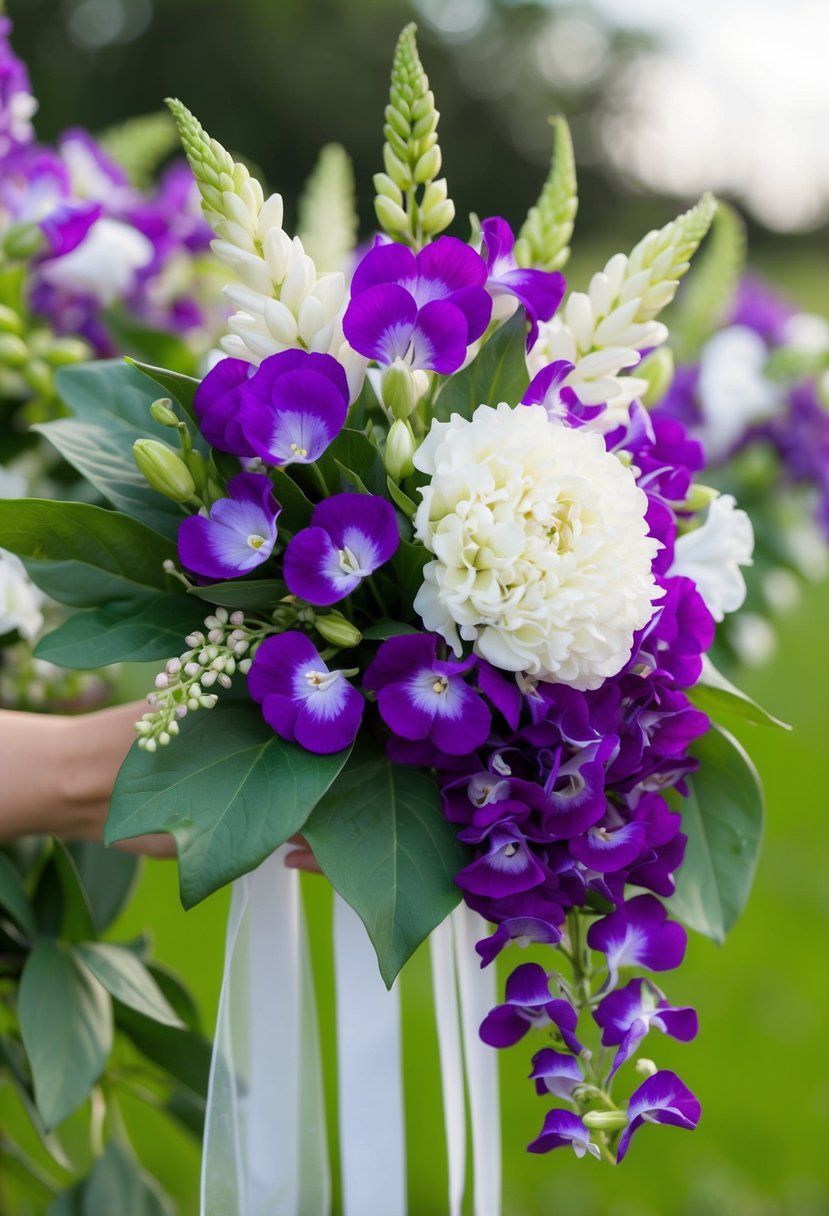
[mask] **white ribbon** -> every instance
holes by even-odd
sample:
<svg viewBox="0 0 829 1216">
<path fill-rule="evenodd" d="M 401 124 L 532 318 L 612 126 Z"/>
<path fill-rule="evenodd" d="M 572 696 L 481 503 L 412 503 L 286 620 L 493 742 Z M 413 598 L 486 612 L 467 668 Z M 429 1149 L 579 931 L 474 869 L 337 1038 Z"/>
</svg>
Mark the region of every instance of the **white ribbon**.
<svg viewBox="0 0 829 1216">
<path fill-rule="evenodd" d="M 284 849 L 280 849 L 253 872 L 234 883 L 227 935 L 225 964 L 207 1102 L 201 1186 L 201 1216 L 326 1216 L 330 1206 L 330 1187 L 324 1126 L 316 1019 L 297 874 L 283 866 Z"/>
<path fill-rule="evenodd" d="M 494 967 L 482 969 L 473 944 L 489 930 L 484 920 L 462 904 L 433 932 L 431 940 L 433 981 L 442 1081 L 449 1176 L 449 1216 L 461 1216 L 466 1166 L 465 1106 L 461 1054 L 462 1039 L 472 1139 L 474 1216 L 501 1216 L 501 1147 L 498 1054 L 480 1040 L 479 1026 L 496 1001 Z"/>
<path fill-rule="evenodd" d="M 336 983 L 340 1148 L 344 1216 L 407 1216 L 405 1136 L 403 1105 L 399 990 L 396 984 L 387 992 L 378 969 L 377 958 L 362 922 L 345 901 L 335 894 L 334 917 L 334 948 Z"/>
</svg>

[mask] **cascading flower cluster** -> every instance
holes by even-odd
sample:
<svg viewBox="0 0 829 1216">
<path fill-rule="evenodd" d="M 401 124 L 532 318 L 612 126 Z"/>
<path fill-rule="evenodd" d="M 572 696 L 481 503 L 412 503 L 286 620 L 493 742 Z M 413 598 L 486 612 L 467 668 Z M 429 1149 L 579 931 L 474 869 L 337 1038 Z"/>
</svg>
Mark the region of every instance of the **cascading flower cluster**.
<svg viewBox="0 0 829 1216">
<path fill-rule="evenodd" d="M 703 466 L 703 450 L 677 419 L 649 412 L 639 398 L 650 381 L 623 374 L 667 334 L 658 318 L 712 219 L 715 203 L 708 198 L 609 266 L 556 317 L 564 294 L 563 265 L 575 210 L 575 179 L 565 126 L 556 125 L 554 167 L 517 240 L 505 218 L 486 218 L 467 241 L 441 233 L 454 214 L 440 171 L 436 110 L 409 26 L 395 53 L 383 172 L 375 180 L 380 234 L 352 270 L 320 274 L 301 242 L 283 230 L 283 211 L 178 102 L 172 103 L 220 260 L 240 277 L 227 291 L 237 308 L 224 358 L 197 384 L 148 368 L 167 396 L 151 403 L 152 434 L 134 437 L 137 467 L 169 503 L 135 492 L 135 520 L 113 511 L 83 526 L 142 541 L 141 571 L 129 571 L 132 600 L 109 605 L 119 644 L 167 660 L 112 802 L 110 839 L 165 829 L 177 834 L 188 900 L 234 879 L 303 827 L 333 884 L 365 919 L 387 981 L 461 897 L 496 928 L 477 945 L 485 967 L 511 942 L 552 947 L 570 973 L 532 961 L 515 968 L 480 1033 L 499 1048 L 535 1034 L 532 1076 L 539 1093 L 555 1099 L 531 1152 L 569 1145 L 577 1152 L 621 1161 L 644 1122 L 696 1126 L 700 1105 L 678 1077 L 640 1059 L 635 1090 L 625 1102 L 612 1091 L 651 1029 L 684 1041 L 697 1034 L 694 1010 L 673 1004 L 651 976 L 681 964 L 686 932 L 661 902 L 674 896 L 692 821 L 683 825 L 681 803 L 707 765 L 749 762 L 696 704 L 747 704 L 704 659 L 721 613 L 739 608 L 751 527 L 732 502 L 693 482 Z M 214 752 L 221 828 L 203 795 L 186 801 Z M 185 651 L 169 660 L 169 621 L 187 619 Z M 200 629 L 190 624 L 196 600 L 217 606 Z M 241 674 L 254 706 L 226 696 Z M 358 804 L 332 814 L 343 789 L 359 790 Z M 697 900 L 678 905 L 688 923 L 701 925 Z M 603 1049 L 585 1046 L 591 1017 Z M 726 544 L 736 522 L 742 544 Z M 394 814 L 394 843 L 382 843 Z"/>
</svg>

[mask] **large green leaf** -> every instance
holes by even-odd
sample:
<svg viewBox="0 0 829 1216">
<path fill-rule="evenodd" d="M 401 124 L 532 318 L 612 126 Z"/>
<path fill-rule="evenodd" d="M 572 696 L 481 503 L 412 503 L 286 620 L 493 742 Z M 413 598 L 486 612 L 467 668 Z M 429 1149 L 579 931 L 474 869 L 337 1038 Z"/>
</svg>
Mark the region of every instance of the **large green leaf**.
<svg viewBox="0 0 829 1216">
<path fill-rule="evenodd" d="M 155 1183 L 117 1141 L 110 1139 L 102 1156 L 97 1159 L 84 1185 L 81 1209 L 83 1216 L 171 1216 L 172 1208 L 168 1200 L 157 1188 Z"/>
<path fill-rule="evenodd" d="M 460 892 L 453 879 L 468 861 L 468 852 L 458 843 L 454 828 L 443 818 L 435 780 L 423 770 L 391 764 L 382 751 L 364 745 L 354 752 L 342 774 L 312 813 L 303 830 L 322 869 L 335 888 L 362 918 L 376 951 L 382 976 L 388 987 L 414 950 L 459 902 Z"/>
<path fill-rule="evenodd" d="M 171 371 L 132 359 L 126 359 L 128 364 L 164 390 L 165 394 L 174 398 L 194 422 L 195 420 L 193 402 L 195 394 L 200 382 L 195 378 L 176 372 Z M 158 396 L 157 391 L 154 396 Z"/>
<path fill-rule="evenodd" d="M 699 682 L 689 692 L 689 698 L 697 707 L 709 714 L 716 714 L 720 712 L 730 713 L 756 725 L 764 725 L 790 730 L 790 726 L 772 715 L 738 688 L 730 683 L 707 656 L 703 656 L 703 667 Z"/>
<path fill-rule="evenodd" d="M 189 589 L 189 594 L 211 604 L 224 606 L 230 609 L 243 609 L 250 610 L 259 609 L 272 610 L 280 600 L 288 594 L 286 585 L 278 580 L 250 580 L 240 579 L 199 586 L 194 586 Z"/>
<path fill-rule="evenodd" d="M 194 1094 L 206 1097 L 211 1063 L 212 1047 L 211 1042 L 199 1033 L 167 1026 L 141 1015 L 124 1005 L 115 1005 L 115 1016 L 117 1027 L 127 1035 L 139 1051 Z"/>
<path fill-rule="evenodd" d="M 22 1037 L 31 1065 L 36 1101 L 47 1127 L 54 1127 L 85 1101 L 103 1070 L 112 1044 L 112 1011 L 110 999 L 105 990 L 71 954 L 52 939 L 44 938 L 36 943 L 23 969 L 18 1005 Z"/>
<path fill-rule="evenodd" d="M 63 843 L 56 838 L 51 838 L 50 843 L 51 854 L 39 876 L 33 899 L 39 931 L 42 936 L 59 936 L 69 941 L 87 940 L 96 936 L 96 929 L 89 900 L 74 860 Z"/>
<path fill-rule="evenodd" d="M 36 648 L 35 655 L 65 668 L 80 670 L 92 669 L 118 662 L 140 662 L 165 660 L 180 653 L 185 648 L 184 637 L 203 624 L 204 608 L 183 596 L 149 593 L 138 597 L 72 616 L 55 630 L 41 639 Z"/>
<path fill-rule="evenodd" d="M 343 491 L 352 492 L 362 484 L 370 494 L 386 495 L 386 474 L 381 455 L 377 447 L 362 432 L 345 428 L 330 445 L 316 463 L 331 494 Z M 356 475 L 360 482 L 356 485 L 349 473 Z"/>
<path fill-rule="evenodd" d="M 100 934 L 115 920 L 127 902 L 138 875 L 139 862 L 136 856 L 123 850 L 107 849 L 95 842 L 89 841 L 70 842 L 67 848 L 72 857 L 90 905 L 96 928 Z"/>
<path fill-rule="evenodd" d="M 53 502 L 35 499 L 11 500 L 0 500 L 0 546 L 20 555 L 33 579 L 51 596 L 69 605 L 97 607 L 111 600 L 133 598 L 150 590 L 167 590 L 172 581 L 163 568 L 164 560 L 177 558 L 175 545 L 143 524 L 121 513 L 78 502 Z"/>
<path fill-rule="evenodd" d="M 526 321 L 523 309 L 519 309 L 517 313 L 490 337 L 470 364 L 446 382 L 438 396 L 434 410 L 435 418 L 447 422 L 454 412 L 468 419 L 479 405 L 484 404 L 494 406 L 502 402 L 517 406 L 530 382 L 526 364 Z"/>
<path fill-rule="evenodd" d="M 708 733 L 695 743 L 692 753 L 700 760 L 700 769 L 689 778 L 690 796 L 681 804 L 683 829 L 689 835 L 684 863 L 677 873 L 677 891 L 671 902 L 674 913 L 691 928 L 721 944 L 740 915 L 748 899 L 756 867 L 762 835 L 764 813 L 763 792 L 757 772 L 741 745 L 721 727 L 712 725 Z"/>
<path fill-rule="evenodd" d="M 300 828 L 345 764 L 349 752 L 318 756 L 280 739 L 264 721 L 256 705 L 221 706 L 186 718 L 179 738 L 153 755 L 134 747 L 122 767 L 116 783 L 106 829 L 106 843 L 154 832 L 171 832 L 176 839 L 179 857 L 181 898 L 187 908 L 258 865 Z"/>
<path fill-rule="evenodd" d="M 33 910 L 27 896 L 23 881 L 18 871 L 8 857 L 0 852 L 0 915 L 7 914 L 16 925 L 31 939 L 36 935 L 37 929 Z"/>
<path fill-rule="evenodd" d="M 163 1024 L 180 1027 L 182 1024 L 150 972 L 130 949 L 113 944 L 93 942 L 80 944 L 75 950 L 76 955 L 92 974 L 107 990 L 113 997 L 144 1015 Z"/>
</svg>

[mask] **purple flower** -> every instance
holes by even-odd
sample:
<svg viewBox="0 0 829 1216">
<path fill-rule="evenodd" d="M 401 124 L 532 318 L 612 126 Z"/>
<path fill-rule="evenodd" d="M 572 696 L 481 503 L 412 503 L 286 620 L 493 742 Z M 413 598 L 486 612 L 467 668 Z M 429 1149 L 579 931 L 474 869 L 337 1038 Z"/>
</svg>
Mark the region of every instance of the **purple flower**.
<svg viewBox="0 0 829 1216">
<path fill-rule="evenodd" d="M 525 309 L 532 326 L 527 341 L 528 350 L 534 345 L 537 337 L 539 320 L 549 320 L 558 308 L 566 288 L 566 282 L 562 273 L 520 268 L 513 254 L 515 237 L 507 221 L 497 216 L 482 221 L 481 229 L 488 276 L 486 285 L 493 298 L 505 295 L 514 296 Z"/>
<path fill-rule="evenodd" d="M 17 148 L 28 145 L 34 137 L 30 120 L 38 107 L 31 93 L 30 81 L 26 67 L 13 51 L 10 42 L 12 24 L 8 17 L 0 14 L 0 158 L 4 157 Z"/>
<path fill-rule="evenodd" d="M 220 360 L 206 375 L 195 392 L 193 403 L 200 430 L 205 438 L 212 446 L 241 458 L 252 457 L 256 454 L 252 446 L 243 433 L 240 421 L 243 387 L 247 385 L 255 370 L 253 365 L 241 359 L 227 357 Z"/>
<path fill-rule="evenodd" d="M 633 822 L 614 825 L 598 825 L 590 828 L 583 834 L 572 839 L 569 846 L 571 855 L 589 869 L 602 873 L 613 872 L 630 866 L 641 854 L 645 840 L 646 830 L 644 824 Z"/>
<path fill-rule="evenodd" d="M 323 501 L 314 508 L 310 526 L 297 534 L 288 545 L 284 558 L 284 578 L 291 593 L 315 605 L 326 606 L 341 600 L 357 588 L 363 580 L 392 557 L 400 542 L 394 510 L 390 503 L 378 496 L 355 493 L 341 493 Z"/>
<path fill-rule="evenodd" d="M 437 655 L 438 639 L 433 635 L 419 634 L 395 637 L 384 642 L 365 674 L 364 687 L 376 691 L 381 717 L 395 734 L 409 740 L 429 740 L 448 755 L 465 755 L 482 745 L 489 734 L 491 715 L 480 696 L 462 678 L 474 665 L 474 657 L 461 662 L 438 660 Z"/>
<path fill-rule="evenodd" d="M 744 326 L 753 330 L 770 345 L 780 345 L 785 343 L 787 335 L 787 324 L 796 311 L 792 304 L 759 278 L 746 275 L 740 282 L 730 322 L 731 326 Z"/>
<path fill-rule="evenodd" d="M 343 428 L 348 410 L 349 390 L 344 367 L 330 355 L 294 350 L 288 350 L 265 359 L 248 382 L 242 386 L 239 420 L 243 434 L 255 453 L 268 464 L 281 466 L 293 463 L 309 464 L 317 460 Z"/>
<path fill-rule="evenodd" d="M 107 154 L 99 143 L 86 131 L 81 128 L 72 128 L 62 133 L 58 145 L 60 157 L 68 169 L 71 192 L 74 197 L 101 203 L 110 216 L 125 212 L 140 201 L 138 194 L 130 185 L 125 171 Z"/>
<path fill-rule="evenodd" d="M 491 1047 L 504 1048 L 514 1045 L 531 1029 L 554 1024 L 572 1054 L 580 1054 L 582 1047 L 575 1034 L 578 1018 L 577 1012 L 568 1001 L 553 997 L 549 989 L 549 977 L 538 963 L 525 963 L 515 969 L 506 981 L 505 1002 L 488 1012 L 480 1028 L 480 1038 Z"/>
<path fill-rule="evenodd" d="M 604 404 L 589 406 L 582 403 L 575 391 L 564 383 L 567 377 L 574 369 L 574 364 L 565 360 L 556 360 L 540 370 L 531 381 L 520 403 L 526 405 L 542 404 L 551 421 L 573 426 L 579 426 L 601 414 L 607 408 Z"/>
<path fill-rule="evenodd" d="M 551 1048 L 545 1048 L 534 1054 L 530 1079 L 535 1081 L 537 1093 L 541 1096 L 551 1093 L 560 1098 L 567 1101 L 571 1100 L 573 1089 L 585 1081 L 578 1059 L 569 1054 L 559 1052 Z"/>
<path fill-rule="evenodd" d="M 501 821 L 484 830 L 487 838 L 487 852 L 459 872 L 455 880 L 458 886 L 467 893 L 496 899 L 526 891 L 544 883 L 548 877 L 548 871 L 537 859 L 519 828 L 507 821 Z M 459 833 L 459 839 L 465 843 L 478 843 L 484 833 L 474 828 Z"/>
<path fill-rule="evenodd" d="M 590 1134 L 579 1117 L 573 1112 L 560 1109 L 552 1109 L 546 1115 L 541 1132 L 527 1147 L 528 1152 L 543 1153 L 559 1147 L 572 1147 L 577 1157 L 582 1158 L 587 1151 L 599 1160 L 600 1148 L 590 1140 Z"/>
<path fill-rule="evenodd" d="M 33 147 L 18 150 L 5 161 L 0 182 L 0 203 L 15 222 L 38 225 L 45 239 L 45 247 L 40 254 L 41 260 L 65 255 L 75 249 L 84 239 L 92 226 L 102 215 L 102 206 L 98 203 L 70 198 L 69 174 L 60 159 L 48 150 Z"/>
<path fill-rule="evenodd" d="M 291 631 L 264 640 L 257 650 L 248 677 L 249 690 L 253 699 L 261 705 L 264 718 L 279 736 L 317 754 L 336 753 L 352 744 L 359 730 L 365 704 L 361 695 L 347 680 L 341 671 L 330 671 L 309 639 L 299 632 Z"/>
<path fill-rule="evenodd" d="M 699 1122 L 701 1107 L 695 1096 L 673 1072 L 662 1069 L 649 1078 L 631 1095 L 628 1106 L 629 1123 L 623 1132 L 618 1145 L 617 1164 L 622 1161 L 628 1150 L 631 1138 L 635 1131 L 646 1122 L 677 1126 L 689 1130 L 694 1130 Z"/>
<path fill-rule="evenodd" d="M 184 519 L 178 532 L 178 550 L 183 565 L 192 572 L 205 578 L 219 580 L 240 577 L 265 562 L 272 553 L 277 537 L 276 519 L 281 509 L 273 495 L 273 488 L 269 478 L 263 474 L 241 473 L 231 479 L 227 487 L 229 496 L 213 503 L 208 517 L 196 515 Z"/>
<path fill-rule="evenodd" d="M 441 237 L 416 254 L 401 244 L 379 243 L 369 250 L 357 267 L 351 286 L 351 299 L 342 322 L 345 336 L 353 349 L 387 367 L 397 359 L 405 360 L 413 369 L 433 370 L 449 375 L 462 365 L 469 345 L 482 335 L 491 318 L 492 302 L 484 287 L 487 277 L 487 266 L 477 253 L 455 237 Z"/>
<path fill-rule="evenodd" d="M 513 917 L 502 921 L 491 935 L 476 943 L 475 949 L 481 958 L 481 967 L 488 966 L 511 941 L 522 948 L 532 943 L 555 945 L 561 941 L 562 935 L 560 930 L 553 925 L 541 919 L 532 917 Z"/>
<path fill-rule="evenodd" d="M 619 1047 L 609 1077 L 613 1076 L 618 1069 L 634 1052 L 652 1026 L 675 1039 L 685 1042 L 695 1039 L 698 1029 L 698 1018 L 695 1010 L 690 1007 L 675 1008 L 670 1006 L 656 987 L 644 978 L 638 978 L 611 993 L 603 999 L 593 1013 L 594 1019 L 602 1029 L 602 1045 Z"/>
<path fill-rule="evenodd" d="M 645 894 L 637 896 L 590 926 L 587 936 L 588 947 L 605 953 L 610 974 L 614 979 L 620 967 L 639 965 L 653 971 L 670 970 L 680 965 L 684 956 L 687 938 L 686 930 L 677 923 L 668 920 L 668 914 L 661 902 L 653 896 Z"/>
</svg>

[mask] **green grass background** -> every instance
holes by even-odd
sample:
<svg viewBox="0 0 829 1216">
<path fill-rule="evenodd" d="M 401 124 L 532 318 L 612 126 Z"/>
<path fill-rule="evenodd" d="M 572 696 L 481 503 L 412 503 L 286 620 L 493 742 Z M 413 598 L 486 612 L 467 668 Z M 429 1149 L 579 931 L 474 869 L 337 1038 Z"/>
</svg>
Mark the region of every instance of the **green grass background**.
<svg viewBox="0 0 829 1216">
<path fill-rule="evenodd" d="M 703 1120 L 694 1136 L 673 1129 L 645 1128 L 619 1170 L 562 1151 L 538 1159 L 523 1153 L 523 1146 L 536 1132 L 546 1108 L 525 1079 L 533 1044 L 518 1045 L 502 1057 L 506 1216 L 822 1216 L 829 1211 L 829 993 L 827 939 L 829 920 L 829 747 L 828 586 L 808 588 L 802 607 L 780 622 L 780 646 L 772 666 L 741 679 L 747 690 L 795 727 L 790 735 L 747 726 L 739 732 L 761 770 L 768 795 L 767 831 L 756 885 L 750 906 L 722 950 L 701 939 L 692 940 L 684 967 L 664 979 L 671 998 L 693 1004 L 700 1010 L 701 1032 L 695 1043 L 679 1046 L 653 1033 L 646 1050 L 662 1066 L 676 1068 L 703 1101 Z M 440 1095 L 427 960 L 422 950 L 404 976 L 404 1026 L 412 1216 L 437 1216 L 444 1211 L 445 1164 L 440 1125 Z M 185 915 L 178 903 L 174 865 L 154 862 L 146 867 L 138 893 L 117 930 L 122 937 L 152 927 L 158 957 L 185 975 L 212 1023 L 220 984 L 227 897 L 223 893 Z M 151 1112 L 129 1108 L 129 1123 L 139 1155 L 180 1203 L 182 1216 L 196 1215 L 198 1151 Z M 323 1039 L 331 1043 L 333 1023 L 328 894 L 321 880 L 308 879 L 306 885 L 317 966 Z M 335 1066 L 331 1049 L 324 1052 L 329 1075 Z"/>
</svg>

